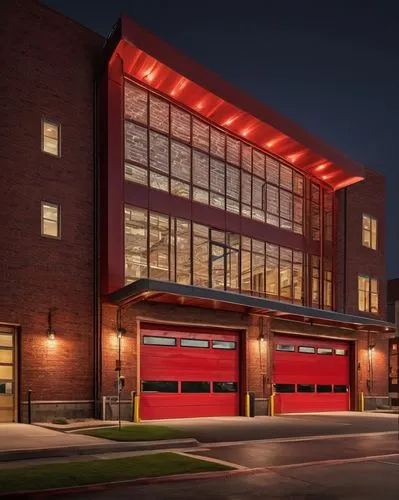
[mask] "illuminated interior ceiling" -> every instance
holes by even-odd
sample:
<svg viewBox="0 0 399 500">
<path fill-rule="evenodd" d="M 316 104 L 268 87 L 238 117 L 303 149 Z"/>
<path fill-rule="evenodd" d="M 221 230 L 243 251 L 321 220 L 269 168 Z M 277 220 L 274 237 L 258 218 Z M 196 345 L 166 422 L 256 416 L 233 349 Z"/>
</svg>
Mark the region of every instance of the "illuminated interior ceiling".
<svg viewBox="0 0 399 500">
<path fill-rule="evenodd" d="M 315 177 L 322 183 L 328 185 L 335 190 L 351 185 L 364 179 L 364 168 L 319 139 L 312 136 L 296 124 L 230 84 L 200 65 L 191 60 L 126 17 L 122 17 L 108 44 L 114 47 L 111 61 L 118 56 L 122 59 L 124 73 L 147 85 L 170 99 L 182 104 L 187 108 L 249 142 L 263 150 L 284 160 L 303 172 Z"/>
</svg>

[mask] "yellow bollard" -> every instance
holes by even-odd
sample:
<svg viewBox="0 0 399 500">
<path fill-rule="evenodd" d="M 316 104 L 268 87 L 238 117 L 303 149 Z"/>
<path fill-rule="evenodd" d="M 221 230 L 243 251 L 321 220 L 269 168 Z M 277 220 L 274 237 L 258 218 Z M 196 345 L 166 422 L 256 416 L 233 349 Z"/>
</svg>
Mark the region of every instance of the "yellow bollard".
<svg viewBox="0 0 399 500">
<path fill-rule="evenodd" d="M 245 415 L 246 417 L 250 417 L 250 396 L 248 391 L 245 395 Z"/>
<path fill-rule="evenodd" d="M 133 420 L 135 423 L 139 423 L 140 421 L 140 416 L 139 418 L 140 413 L 139 410 L 141 409 L 139 408 L 140 402 L 140 396 L 136 394 L 134 396 L 134 416 Z"/>
<path fill-rule="evenodd" d="M 362 391 L 360 394 L 360 412 L 364 412 L 364 394 Z"/>
<path fill-rule="evenodd" d="M 275 396 L 273 392 L 270 396 L 269 401 L 270 402 L 269 407 L 269 416 L 274 416 L 274 400 Z"/>
</svg>

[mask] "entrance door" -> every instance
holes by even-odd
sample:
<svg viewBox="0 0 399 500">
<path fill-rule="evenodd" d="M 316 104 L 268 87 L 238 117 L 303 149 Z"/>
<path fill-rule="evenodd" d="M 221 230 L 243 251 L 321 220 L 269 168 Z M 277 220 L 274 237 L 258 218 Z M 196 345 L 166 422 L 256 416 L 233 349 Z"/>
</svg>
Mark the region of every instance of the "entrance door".
<svg viewBox="0 0 399 500">
<path fill-rule="evenodd" d="M 15 421 L 15 389 L 16 385 L 15 368 L 15 337 L 13 328 L 0 325 L 0 422 L 11 422 Z"/>
</svg>

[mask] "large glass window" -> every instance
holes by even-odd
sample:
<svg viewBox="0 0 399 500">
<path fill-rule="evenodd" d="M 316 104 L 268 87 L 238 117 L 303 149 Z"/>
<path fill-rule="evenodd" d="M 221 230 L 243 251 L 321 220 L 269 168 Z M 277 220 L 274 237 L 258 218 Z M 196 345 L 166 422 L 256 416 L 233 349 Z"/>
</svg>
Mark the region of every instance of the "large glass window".
<svg viewBox="0 0 399 500">
<path fill-rule="evenodd" d="M 169 217 L 150 212 L 149 223 L 149 273 L 151 278 L 163 280 L 169 280 Z"/>
<path fill-rule="evenodd" d="M 304 178 L 299 172 L 217 128 L 211 126 L 177 106 L 126 80 L 125 85 L 125 179 L 132 182 L 139 183 L 224 210 L 302 234 L 303 230 L 304 192 Z M 318 201 L 313 210 L 320 210 Z"/>
<path fill-rule="evenodd" d="M 363 214 L 362 217 L 362 245 L 372 249 L 376 251 L 377 245 L 377 219 L 369 215 Z"/>
<path fill-rule="evenodd" d="M 193 224 L 193 284 L 198 286 L 209 287 L 209 270 L 208 266 L 209 256 L 209 229 L 205 226 L 197 224 Z"/>
<path fill-rule="evenodd" d="M 378 313 L 379 309 L 378 298 L 378 282 L 376 279 L 363 275 L 358 275 L 358 307 L 359 311 L 367 312 Z"/>
<path fill-rule="evenodd" d="M 125 280 L 127 284 L 137 280 L 148 276 L 147 258 L 147 238 L 148 232 L 147 221 L 147 211 L 141 209 L 125 207 Z"/>
<path fill-rule="evenodd" d="M 222 232 L 203 225 L 134 207 L 125 206 L 125 284 L 147 277 L 163 280 L 171 280 L 179 283 L 228 290 L 300 303 L 303 301 L 303 256 L 301 252 L 231 233 Z"/>
</svg>

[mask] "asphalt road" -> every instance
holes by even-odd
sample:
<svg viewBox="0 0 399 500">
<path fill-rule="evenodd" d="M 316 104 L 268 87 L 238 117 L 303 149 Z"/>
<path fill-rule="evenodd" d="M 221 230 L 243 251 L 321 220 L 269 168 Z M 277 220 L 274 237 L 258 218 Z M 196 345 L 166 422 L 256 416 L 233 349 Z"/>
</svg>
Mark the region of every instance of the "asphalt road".
<svg viewBox="0 0 399 500">
<path fill-rule="evenodd" d="M 394 431 L 398 432 L 399 424 L 399 415 L 346 412 L 327 414 L 287 415 L 272 417 L 258 417 L 249 419 L 241 417 L 177 420 L 166 421 L 168 426 L 183 430 L 191 437 L 195 438 L 202 443 L 211 443 L 241 441 L 308 436 L 317 436 L 351 434 Z"/>
<path fill-rule="evenodd" d="M 341 437 L 295 441 L 236 444 L 225 446 L 215 446 L 207 450 L 197 450 L 190 452 L 196 455 L 226 460 L 249 468 L 241 474 L 217 479 L 206 479 L 131 486 L 121 486 L 74 495 L 73 500 L 104 499 L 125 499 L 138 498 L 142 500 L 201 500 L 205 498 L 212 500 L 246 500 L 282 498 L 290 499 L 323 500 L 353 499 L 370 500 L 378 498 L 382 500 L 397 499 L 399 487 L 399 440 L 395 434 L 375 436 Z M 71 499 L 71 496 L 57 498 Z"/>
</svg>

